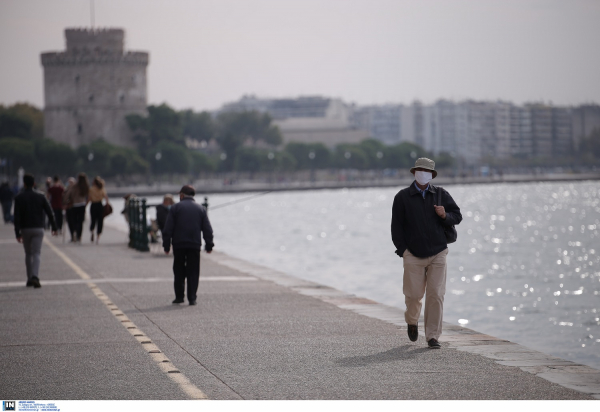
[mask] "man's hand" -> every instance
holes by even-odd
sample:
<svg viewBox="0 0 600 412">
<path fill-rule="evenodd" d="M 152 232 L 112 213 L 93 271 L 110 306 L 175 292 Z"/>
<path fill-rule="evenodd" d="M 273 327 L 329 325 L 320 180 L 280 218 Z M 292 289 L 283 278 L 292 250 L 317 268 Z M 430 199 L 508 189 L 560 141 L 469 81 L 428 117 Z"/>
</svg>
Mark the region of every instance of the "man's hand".
<svg viewBox="0 0 600 412">
<path fill-rule="evenodd" d="M 170 251 L 171 250 L 165 250 L 165 254 L 168 255 L 169 255 Z"/>
<path fill-rule="evenodd" d="M 211 250 L 206 251 L 206 253 L 210 254 L 212 252 L 212 248 Z"/>
<path fill-rule="evenodd" d="M 51 232 L 52 236 L 57 236 L 58 234 L 58 232 L 57 231 L 53 231 Z"/>
<path fill-rule="evenodd" d="M 446 219 L 446 215 L 445 208 L 442 206 L 438 206 L 434 205 L 435 210 L 437 215 L 441 217 L 442 219 Z"/>
<path fill-rule="evenodd" d="M 16 238 L 18 243 L 23 243 L 23 239 L 22 237 L 18 237 Z"/>
</svg>

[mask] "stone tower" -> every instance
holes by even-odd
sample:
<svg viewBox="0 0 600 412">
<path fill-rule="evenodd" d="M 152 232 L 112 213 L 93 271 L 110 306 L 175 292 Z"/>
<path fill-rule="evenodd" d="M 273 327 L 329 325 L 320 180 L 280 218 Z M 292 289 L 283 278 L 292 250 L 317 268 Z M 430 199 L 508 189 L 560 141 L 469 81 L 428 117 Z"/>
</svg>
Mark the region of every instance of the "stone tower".
<svg viewBox="0 0 600 412">
<path fill-rule="evenodd" d="M 147 115 L 147 81 L 146 70 L 149 60 L 149 54 L 145 52 L 124 52 L 124 39 L 125 33 L 123 29 L 65 29 L 66 51 L 42 53 L 41 60 L 44 70 L 44 133 L 46 137 L 68 144 L 74 148 L 101 138 L 113 144 L 123 146 L 133 146 L 132 136 L 124 117 L 129 114 Z"/>
</svg>

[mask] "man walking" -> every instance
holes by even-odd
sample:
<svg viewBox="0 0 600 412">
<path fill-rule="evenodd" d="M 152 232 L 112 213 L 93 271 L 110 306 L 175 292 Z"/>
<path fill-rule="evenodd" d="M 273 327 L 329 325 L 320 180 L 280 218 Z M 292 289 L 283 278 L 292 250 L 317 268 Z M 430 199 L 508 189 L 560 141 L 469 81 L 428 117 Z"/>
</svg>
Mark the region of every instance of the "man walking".
<svg viewBox="0 0 600 412">
<path fill-rule="evenodd" d="M 404 273 L 403 278 L 403 290 L 406 306 L 405 319 L 408 326 L 408 336 L 411 341 L 416 341 L 418 337 L 418 320 L 421 312 L 423 296 L 426 296 L 424 316 L 426 340 L 430 348 L 441 348 L 438 340 L 442 332 L 443 304 L 446 282 L 446 259 L 448 251 L 444 228 L 459 224 L 463 220 L 460 210 L 448 192 L 429 183 L 437 174 L 434 161 L 426 158 L 418 158 L 410 172 L 415 176 L 415 181 L 408 187 L 402 190 L 395 196 L 392 211 L 391 235 L 398 255 L 403 258 Z M 438 204 L 438 194 L 441 190 L 441 204 Z"/>
<path fill-rule="evenodd" d="M 184 185 L 179 192 L 180 202 L 170 208 L 164 228 L 162 232 L 163 238 L 163 249 L 168 255 L 172 242 L 173 248 L 174 261 L 173 265 L 175 298 L 172 304 L 184 303 L 185 280 L 187 277 L 187 296 L 190 305 L 196 305 L 197 294 L 200 272 L 200 266 L 201 232 L 204 239 L 206 252 L 210 254 L 214 246 L 212 228 L 205 209 L 202 205 L 196 203 L 194 199 L 195 189 L 189 185 Z"/>
<path fill-rule="evenodd" d="M 24 190 L 15 197 L 14 218 L 14 224 L 15 234 L 18 242 L 24 245 L 27 276 L 28 279 L 26 285 L 28 287 L 40 288 L 39 274 L 41 247 L 44 235 L 44 211 L 51 223 L 53 237 L 57 235 L 57 228 L 53 212 L 47 199 L 44 194 L 33 189 L 34 185 L 34 177 L 30 174 L 25 174 L 23 178 Z"/>
</svg>

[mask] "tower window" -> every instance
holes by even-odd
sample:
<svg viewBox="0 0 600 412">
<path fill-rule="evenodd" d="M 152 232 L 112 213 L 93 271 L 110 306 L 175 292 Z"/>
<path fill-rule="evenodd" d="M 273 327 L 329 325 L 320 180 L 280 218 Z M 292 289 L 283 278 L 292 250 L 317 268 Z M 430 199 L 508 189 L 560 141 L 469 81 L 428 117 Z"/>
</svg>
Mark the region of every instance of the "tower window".
<svg viewBox="0 0 600 412">
<path fill-rule="evenodd" d="M 90 101 L 88 102 L 93 102 L 94 100 L 94 95 L 90 95 L 88 100 Z"/>
<path fill-rule="evenodd" d="M 124 101 L 125 96 L 123 95 L 121 95 L 120 98 L 120 102 L 123 103 Z"/>
<path fill-rule="evenodd" d="M 80 122 L 77 126 L 77 132 L 78 134 L 82 134 L 83 130 L 82 125 Z"/>
<path fill-rule="evenodd" d="M 75 82 L 78 83 L 80 79 L 80 77 L 81 76 L 77 75 L 75 77 Z"/>
</svg>

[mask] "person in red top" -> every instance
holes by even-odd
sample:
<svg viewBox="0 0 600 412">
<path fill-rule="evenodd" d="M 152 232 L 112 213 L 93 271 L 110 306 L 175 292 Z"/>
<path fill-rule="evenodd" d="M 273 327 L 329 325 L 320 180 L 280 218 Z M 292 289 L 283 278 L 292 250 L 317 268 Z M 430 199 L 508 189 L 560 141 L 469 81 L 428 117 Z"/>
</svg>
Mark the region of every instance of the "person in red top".
<svg viewBox="0 0 600 412">
<path fill-rule="evenodd" d="M 54 176 L 53 181 L 53 185 L 48 189 L 48 193 L 50 198 L 50 202 L 55 218 L 56 224 L 58 228 L 59 233 L 62 233 L 63 219 L 63 204 L 62 200 L 63 194 L 65 190 L 60 180 L 59 176 Z"/>
</svg>

